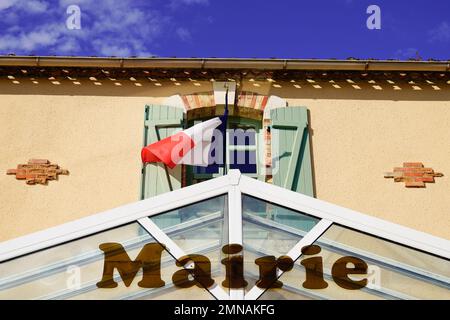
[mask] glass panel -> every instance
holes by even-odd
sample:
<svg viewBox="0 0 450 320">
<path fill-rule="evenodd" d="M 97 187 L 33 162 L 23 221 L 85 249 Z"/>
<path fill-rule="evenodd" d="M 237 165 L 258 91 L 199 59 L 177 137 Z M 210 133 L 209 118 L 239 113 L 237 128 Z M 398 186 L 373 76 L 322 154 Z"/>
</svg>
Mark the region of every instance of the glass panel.
<svg viewBox="0 0 450 320">
<path fill-rule="evenodd" d="M 300 291 L 295 288 L 289 288 L 285 285 L 280 289 L 272 289 L 265 292 L 258 300 L 304 300 L 321 299 L 319 298 L 321 297 L 304 294 Z"/>
<path fill-rule="evenodd" d="M 134 260 L 141 251 L 144 245 L 150 243 L 157 243 L 136 222 L 50 248 L 23 256 L 0 264 L 0 299 L 187 299 L 191 298 L 200 299 L 214 299 L 207 291 L 196 287 L 175 290 L 171 280 L 173 273 L 179 269 L 170 255 L 164 250 L 161 256 L 161 279 L 166 282 L 162 288 L 142 288 L 137 285 L 142 278 L 142 270 L 139 270 L 129 287 L 125 286 L 117 270 L 114 270 L 114 281 L 118 283 L 117 288 L 98 288 L 96 284 L 102 279 L 104 263 L 104 253 L 98 248 L 101 243 L 113 242 L 121 244 L 129 256 L 130 260 Z M 190 295 L 190 291 L 196 291 Z"/>
<path fill-rule="evenodd" d="M 269 202 L 246 195 L 242 195 L 243 207 L 243 211 L 244 217 L 247 216 L 247 219 L 258 219 L 263 221 L 267 224 L 270 224 L 276 228 L 290 232 L 296 233 L 300 231 L 300 236 L 312 229 L 319 220 L 319 219 Z"/>
<path fill-rule="evenodd" d="M 220 260 L 225 257 L 221 250 L 224 245 L 228 244 L 228 228 L 227 224 L 228 206 L 228 199 L 227 195 L 222 195 L 181 208 L 149 218 L 168 235 L 172 241 L 187 254 L 200 254 L 206 256 L 210 260 L 212 276 L 216 283 L 221 284 L 224 279 L 225 269 Z"/>
<path fill-rule="evenodd" d="M 166 232 L 170 230 L 165 228 L 176 227 L 179 229 L 183 229 L 182 223 L 186 223 L 194 220 L 200 223 L 205 219 L 207 220 L 215 217 L 223 220 L 227 205 L 227 195 L 223 195 L 195 203 L 173 210 L 156 215 L 151 217 L 151 220 L 160 228 Z"/>
<path fill-rule="evenodd" d="M 256 151 L 252 151 L 246 150 L 244 151 L 230 151 L 230 169 L 238 169 L 243 173 L 257 173 L 256 155 Z"/>
<path fill-rule="evenodd" d="M 229 130 L 229 140 L 230 145 L 237 145 L 254 146 L 256 143 L 256 132 L 254 127 L 252 126 L 239 125 L 235 125 L 233 126 L 233 130 Z"/>
<path fill-rule="evenodd" d="M 293 270 L 283 274 L 279 279 L 289 287 L 295 287 L 308 293 L 322 296 L 329 299 L 450 299 L 450 264 L 448 260 L 438 257 L 385 240 L 337 225 L 333 225 L 314 243 L 321 248 L 320 253 L 310 256 L 303 256 L 296 262 Z M 351 280 L 356 281 L 368 278 L 368 284 L 362 289 L 351 290 L 340 287 L 332 277 L 331 271 L 336 261 L 345 256 L 350 256 L 358 258 L 368 265 L 368 271 L 366 275 L 350 275 Z M 329 286 L 323 289 L 305 289 L 302 285 L 306 278 L 304 267 L 299 262 L 303 260 L 312 257 L 322 257 L 324 279 Z M 350 262 L 346 266 L 350 268 L 355 265 Z M 268 291 L 276 291 L 279 289 L 272 289 Z"/>
<path fill-rule="evenodd" d="M 269 226 L 260 225 L 244 220 L 243 223 L 243 231 L 244 263 L 245 277 L 248 282 L 248 284 L 244 291 L 248 292 L 252 288 L 259 277 L 259 268 L 254 261 L 257 259 L 264 256 L 274 256 L 277 258 L 288 253 L 291 248 L 303 237 L 294 235 L 276 229 Z"/>
<path fill-rule="evenodd" d="M 219 168 L 223 165 L 223 161 L 222 157 L 223 153 L 222 151 L 223 147 L 222 145 L 215 145 L 216 138 L 218 134 L 222 134 L 219 130 L 215 130 L 212 139 L 212 144 L 214 147 L 210 149 L 210 152 L 208 156 L 208 164 L 210 164 L 206 167 L 196 166 L 193 167 L 193 173 L 197 175 L 211 174 L 215 174 L 219 173 Z M 217 155 L 216 157 L 216 153 L 218 153 Z"/>
<path fill-rule="evenodd" d="M 197 174 L 201 175 L 202 174 L 214 174 L 219 173 L 219 164 L 212 164 L 205 167 L 195 166 L 194 169 L 194 173 Z"/>
<path fill-rule="evenodd" d="M 303 237 L 303 235 L 310 231 L 319 220 L 295 211 L 290 210 L 268 202 L 255 198 L 246 195 L 242 195 L 243 209 L 243 232 L 245 272 L 246 278 L 249 284 L 246 288 L 247 293 L 252 288 L 259 277 L 259 268 L 255 263 L 255 259 L 265 256 L 274 256 L 277 258 L 288 253 Z M 275 212 L 288 213 L 298 217 L 297 228 L 288 228 L 284 225 L 272 220 Z M 295 290 L 280 294 L 280 299 L 284 296 L 291 299 L 293 295 L 298 294 Z M 299 299 L 307 299 L 309 296 L 304 296 Z"/>
</svg>

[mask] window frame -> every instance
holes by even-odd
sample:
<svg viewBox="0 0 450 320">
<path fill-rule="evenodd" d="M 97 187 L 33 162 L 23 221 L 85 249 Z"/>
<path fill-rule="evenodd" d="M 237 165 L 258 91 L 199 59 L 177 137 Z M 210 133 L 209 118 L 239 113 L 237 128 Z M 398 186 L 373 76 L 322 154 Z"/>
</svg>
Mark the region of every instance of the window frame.
<svg viewBox="0 0 450 320">
<path fill-rule="evenodd" d="M 259 163 L 259 159 L 263 159 L 265 142 L 262 133 L 264 129 L 262 121 L 250 118 L 231 116 L 229 116 L 227 122 L 226 142 L 227 147 L 226 154 L 226 160 L 227 172 L 233 170 L 230 166 L 230 153 L 233 151 L 255 151 L 256 155 L 256 173 L 242 173 L 245 175 L 252 178 L 263 181 L 265 180 L 266 172 L 265 163 Z M 230 144 L 230 125 L 240 125 L 251 126 L 255 128 L 255 146 L 238 146 Z M 224 175 L 224 170 L 223 166 L 219 166 L 217 173 L 195 173 L 195 168 L 187 166 L 186 171 L 186 177 L 187 185 L 189 185 L 219 177 Z M 188 123 L 188 127 L 192 126 L 195 120 L 190 120 Z M 207 118 L 202 120 L 208 120 Z"/>
</svg>

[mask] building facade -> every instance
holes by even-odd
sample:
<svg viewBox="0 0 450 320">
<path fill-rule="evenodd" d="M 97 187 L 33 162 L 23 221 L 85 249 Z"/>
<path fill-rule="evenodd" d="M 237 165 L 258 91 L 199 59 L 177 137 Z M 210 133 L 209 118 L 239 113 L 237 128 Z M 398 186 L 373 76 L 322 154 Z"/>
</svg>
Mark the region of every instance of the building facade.
<svg viewBox="0 0 450 320">
<path fill-rule="evenodd" d="M 0 165 L 4 173 L 0 178 L 0 241 L 7 241 L 131 203 L 183 189 L 208 180 L 212 181 L 235 169 L 250 178 L 318 199 L 443 239 L 450 239 L 449 209 L 450 171 L 450 79 L 448 62 L 428 61 L 299 60 L 253 59 L 147 59 L 36 57 L 8 57 L 0 57 L 0 104 L 1 144 Z M 170 169 L 161 164 L 142 164 L 140 158 L 141 148 L 199 122 L 223 114 L 227 88 L 229 116 L 226 146 L 227 166 L 192 167 L 183 165 Z M 282 213 L 274 218 L 264 205 L 265 219 L 309 232 L 317 223 Z M 436 273 L 442 275 L 439 289 L 430 288 L 430 298 L 448 297 L 448 259 L 433 263 L 441 265 Z M 159 227 L 164 229 L 190 221 L 189 209 L 186 216 L 178 212 L 161 219 Z M 363 235 L 344 235 L 335 230 L 337 239 L 357 239 L 374 247 Z M 233 134 L 238 129 L 247 133 L 240 143 Z M 221 206 L 220 198 L 207 206 Z M 258 204 L 253 204 L 246 210 L 257 211 Z M 345 292 L 332 297 L 345 299 Z M 381 256 L 391 249 L 383 247 Z M 235 162 L 241 156 L 243 163 Z M 315 211 L 321 206 L 314 203 Z"/>
<path fill-rule="evenodd" d="M 450 227 L 447 215 L 450 204 L 448 193 L 450 183 L 446 175 L 423 188 L 407 188 L 384 177 L 384 173 L 403 166 L 403 162 L 421 162 L 439 172 L 449 172 L 450 108 L 449 76 L 446 63 L 428 62 L 294 61 L 288 62 L 272 60 L 245 60 L 159 59 L 151 60 L 27 58 L 2 57 L 1 102 L 2 151 L 0 162 L 4 172 L 33 158 L 47 159 L 69 170 L 70 175 L 46 186 L 28 187 L 6 174 L 1 175 L 1 240 L 6 240 L 138 200 L 142 198 L 142 166 L 139 155 L 144 142 L 146 106 L 161 113 L 151 120 L 157 125 L 160 118 L 173 116 L 174 121 L 186 127 L 194 120 L 209 116 L 214 108 L 220 115 L 223 104 L 215 108 L 214 80 L 236 83 L 235 99 L 230 102 L 230 109 L 238 109 L 236 118 L 247 122 L 240 126 L 253 126 L 260 131 L 270 126 L 270 111 L 262 109 L 302 107 L 307 111 L 307 119 L 298 120 L 307 123 L 313 189 L 310 194 L 318 198 L 448 239 Z M 184 183 L 180 167 L 170 174 L 173 189 L 179 188 Z M 260 167 L 258 173 L 263 180 L 272 181 L 265 167 Z M 168 186 L 162 185 L 153 190 L 146 188 L 148 195 L 158 193 Z M 263 144 L 271 142 L 259 141 L 260 152 L 268 152 Z M 150 134 L 145 140 L 151 142 Z"/>
</svg>

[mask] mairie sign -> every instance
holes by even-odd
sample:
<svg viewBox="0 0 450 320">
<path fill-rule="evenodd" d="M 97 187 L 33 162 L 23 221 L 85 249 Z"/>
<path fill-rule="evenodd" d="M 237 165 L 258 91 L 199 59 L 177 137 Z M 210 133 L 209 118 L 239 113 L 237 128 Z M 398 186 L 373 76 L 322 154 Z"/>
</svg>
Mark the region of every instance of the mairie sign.
<svg viewBox="0 0 450 320">
<path fill-rule="evenodd" d="M 138 286 L 144 288 L 157 288 L 162 287 L 166 284 L 161 278 L 161 257 L 166 245 L 158 243 L 151 243 L 144 245 L 135 260 L 131 260 L 123 246 L 118 243 L 102 243 L 99 247 L 104 253 L 104 266 L 102 279 L 96 284 L 98 288 L 114 288 L 119 285 L 114 279 L 114 270 L 117 270 L 125 286 L 129 287 L 140 269 L 142 269 L 142 279 L 138 282 Z M 172 276 L 172 281 L 175 286 L 181 288 L 188 288 L 194 285 L 203 288 L 209 288 L 215 283 L 211 275 L 211 262 L 207 257 L 199 254 L 189 254 L 178 259 L 176 265 L 184 268 L 175 272 Z M 367 278 L 356 280 L 351 279 L 348 275 L 367 275 L 368 265 L 361 259 L 351 256 L 344 256 L 334 262 L 331 269 L 332 278 L 339 287 L 350 290 L 357 290 L 363 288 L 367 285 Z M 283 284 L 278 278 L 277 269 L 286 272 L 292 270 L 295 262 L 288 256 L 266 256 L 255 259 L 255 263 L 259 268 L 259 278 L 255 284 L 260 288 L 281 288 Z M 222 286 L 233 289 L 245 288 L 248 284 L 244 277 L 244 259 L 241 253 L 243 248 L 240 244 L 230 244 L 223 247 L 222 251 L 229 256 L 221 260 L 226 270 Z M 323 259 L 318 255 L 322 249 L 317 245 L 309 245 L 302 248 L 302 256 L 307 256 L 299 262 L 305 269 L 305 278 L 301 286 L 307 289 L 325 289 L 329 284 L 324 280 L 323 269 Z"/>
</svg>

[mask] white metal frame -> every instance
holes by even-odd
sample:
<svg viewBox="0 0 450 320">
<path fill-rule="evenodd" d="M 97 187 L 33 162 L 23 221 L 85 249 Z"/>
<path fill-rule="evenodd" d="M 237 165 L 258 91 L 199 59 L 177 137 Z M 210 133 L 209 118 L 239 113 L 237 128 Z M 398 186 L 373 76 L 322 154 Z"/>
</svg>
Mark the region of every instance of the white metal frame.
<svg viewBox="0 0 450 320">
<path fill-rule="evenodd" d="M 169 253 L 174 259 L 178 260 L 187 254 L 159 228 L 152 220 L 147 217 L 138 220 L 139 224 L 160 243 L 165 244 L 166 248 Z M 206 288 L 216 299 L 221 300 L 228 300 L 228 295 L 218 284 L 214 284 L 212 288 Z M 185 268 L 189 269 L 193 268 L 192 264 L 188 264 Z"/>
<path fill-rule="evenodd" d="M 276 204 L 320 218 L 329 220 L 335 223 L 367 233 L 382 238 L 449 259 L 450 257 L 450 241 L 445 239 L 441 238 L 371 216 L 366 215 L 361 213 L 301 194 L 270 184 L 266 184 L 254 183 L 254 181 L 243 176 L 241 180 L 240 187 L 243 193 L 259 198 L 267 200 Z"/>
<path fill-rule="evenodd" d="M 238 181 L 234 181 L 230 188 L 228 196 L 228 242 L 231 244 L 238 244 L 243 246 L 243 233 L 242 212 L 242 208 L 241 193 L 237 185 Z M 239 289 L 230 289 L 230 300 L 240 300 L 244 299 L 245 291 L 243 287 Z"/>
<path fill-rule="evenodd" d="M 54 227 L 28 235 L 0 243 L 0 262 L 72 240 L 87 236 L 98 232 L 136 221 L 142 218 L 151 216 L 181 207 L 213 197 L 228 193 L 230 182 L 230 176 L 225 176 L 207 181 L 188 187 L 122 206 L 96 214 Z"/>
<path fill-rule="evenodd" d="M 294 262 L 302 255 L 301 250 L 304 246 L 310 245 L 316 241 L 332 224 L 332 222 L 326 219 L 322 219 L 285 255 L 289 256 Z M 264 293 L 265 289 L 260 288 L 255 285 L 245 296 L 245 300 L 256 300 Z M 279 278 L 283 274 L 283 270 L 277 269 L 277 277 Z"/>
<path fill-rule="evenodd" d="M 17 257 L 132 222 L 137 222 L 158 241 L 166 245 L 170 254 L 176 259 L 186 254 L 172 240 L 148 218 L 157 214 L 168 211 L 217 196 L 228 194 L 228 243 L 242 244 L 242 194 L 256 197 L 322 219 L 287 253 L 294 261 L 301 256 L 301 248 L 314 242 L 334 223 L 360 231 L 442 257 L 450 260 L 450 241 L 338 206 L 244 176 L 237 170 L 230 170 L 228 175 L 194 185 L 110 210 L 29 235 L 0 243 L 0 263 Z M 217 299 L 256 299 L 265 291 L 255 286 L 244 296 L 244 289 L 233 289 L 227 294 L 220 286 L 216 285 L 207 290 Z M 279 271 L 277 276 L 281 276 L 283 271 Z"/>
</svg>

